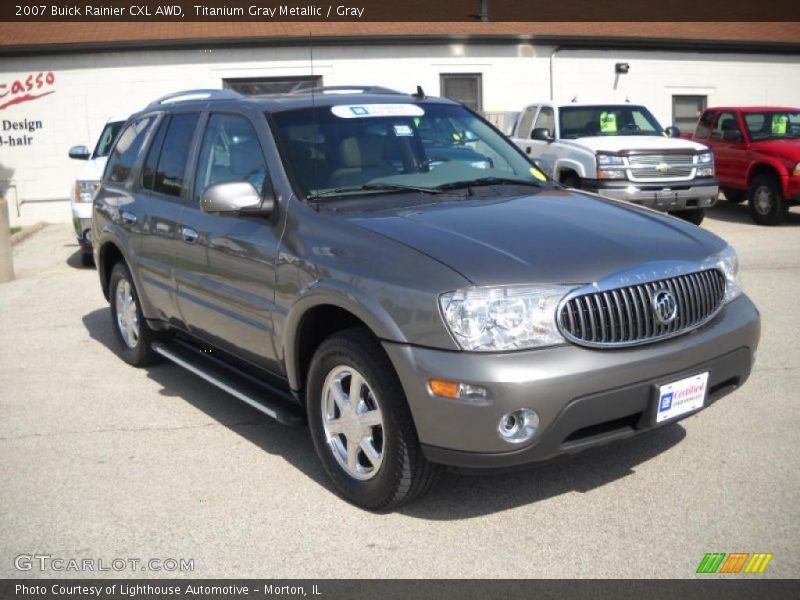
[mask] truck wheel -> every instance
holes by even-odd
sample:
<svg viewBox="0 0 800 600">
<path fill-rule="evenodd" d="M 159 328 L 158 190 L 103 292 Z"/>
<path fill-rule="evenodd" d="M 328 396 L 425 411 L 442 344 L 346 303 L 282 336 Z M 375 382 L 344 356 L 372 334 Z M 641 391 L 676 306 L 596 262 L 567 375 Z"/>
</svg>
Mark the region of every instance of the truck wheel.
<svg viewBox="0 0 800 600">
<path fill-rule="evenodd" d="M 734 204 L 742 203 L 747 197 L 746 192 L 741 190 L 723 189 L 723 193 L 727 202 Z"/>
<path fill-rule="evenodd" d="M 669 214 L 682 219 L 693 224 L 698 226 L 702 223 L 704 219 L 705 213 L 704 209 L 696 209 L 692 210 L 670 211 Z"/>
<path fill-rule="evenodd" d="M 442 468 L 427 461 L 421 451 L 415 427 L 400 381 L 378 340 L 365 329 L 349 329 L 332 336 L 322 343 L 312 359 L 307 381 L 307 406 L 310 431 L 315 448 L 327 473 L 342 496 L 354 504 L 370 510 L 389 510 L 422 494 L 433 484 Z"/>
<path fill-rule="evenodd" d="M 109 283 L 110 297 L 110 310 L 113 329 L 120 344 L 120 356 L 128 363 L 137 367 L 145 366 L 158 361 L 159 357 L 151 348 L 151 344 L 155 337 L 154 333 L 148 326 L 142 314 L 139 300 L 133 280 L 127 267 L 123 262 L 117 262 L 112 269 Z"/>
<path fill-rule="evenodd" d="M 82 267 L 94 267 L 94 260 L 92 252 L 81 251 L 81 256 L 80 254 L 81 262 Z"/>
<path fill-rule="evenodd" d="M 581 189 L 581 179 L 577 175 L 571 174 L 563 178 L 561 183 L 569 188 L 577 189 Z"/>
<path fill-rule="evenodd" d="M 763 225 L 778 225 L 784 220 L 788 207 L 783 197 L 780 183 L 774 175 L 758 175 L 752 182 L 749 193 L 749 205 L 751 216 L 756 223 Z"/>
</svg>

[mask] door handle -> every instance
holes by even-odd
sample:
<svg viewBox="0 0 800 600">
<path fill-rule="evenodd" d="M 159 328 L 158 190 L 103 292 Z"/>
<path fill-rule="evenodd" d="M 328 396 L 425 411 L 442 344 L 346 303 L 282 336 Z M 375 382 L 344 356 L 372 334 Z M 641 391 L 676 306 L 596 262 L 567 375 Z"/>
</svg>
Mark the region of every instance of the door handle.
<svg viewBox="0 0 800 600">
<path fill-rule="evenodd" d="M 128 225 L 134 225 L 137 221 L 137 216 L 133 213 L 124 210 L 121 214 L 122 222 Z"/>
<path fill-rule="evenodd" d="M 527 146 L 529 147 L 526 147 L 526 153 L 530 155 L 531 151 L 531 146 Z"/>
<path fill-rule="evenodd" d="M 181 235 L 183 240 L 188 243 L 195 243 L 198 237 L 198 232 L 190 228 L 184 227 L 181 230 Z"/>
</svg>

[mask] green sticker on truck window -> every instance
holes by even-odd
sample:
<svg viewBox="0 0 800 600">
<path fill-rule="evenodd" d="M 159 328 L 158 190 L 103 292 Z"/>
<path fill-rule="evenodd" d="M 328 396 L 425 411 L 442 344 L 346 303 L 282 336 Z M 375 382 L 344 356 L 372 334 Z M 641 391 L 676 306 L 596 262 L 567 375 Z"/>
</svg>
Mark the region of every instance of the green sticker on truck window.
<svg viewBox="0 0 800 600">
<path fill-rule="evenodd" d="M 601 133 L 617 133 L 617 127 L 616 114 L 608 112 L 602 112 L 600 115 L 600 129 Z"/>
<path fill-rule="evenodd" d="M 786 135 L 788 122 L 788 116 L 784 115 L 772 115 L 772 135 Z"/>
</svg>

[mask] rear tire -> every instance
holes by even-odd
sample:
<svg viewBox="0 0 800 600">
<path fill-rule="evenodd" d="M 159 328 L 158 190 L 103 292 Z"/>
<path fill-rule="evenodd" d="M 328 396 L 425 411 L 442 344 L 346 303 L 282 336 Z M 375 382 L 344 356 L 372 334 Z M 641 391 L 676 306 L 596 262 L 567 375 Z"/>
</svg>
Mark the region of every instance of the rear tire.
<svg viewBox="0 0 800 600">
<path fill-rule="evenodd" d="M 783 197 L 780 182 L 774 175 L 758 175 L 752 182 L 749 193 L 749 206 L 752 219 L 758 224 L 771 226 L 780 224 L 784 220 L 788 207 Z"/>
<path fill-rule="evenodd" d="M 705 213 L 704 209 L 694 209 L 696 210 L 691 210 L 671 211 L 669 214 L 691 223 L 698 226 L 702 223 L 704 219 Z"/>
<path fill-rule="evenodd" d="M 307 403 L 309 427 L 315 448 L 326 471 L 340 494 L 351 503 L 369 510 L 382 511 L 393 509 L 419 496 L 429 489 L 438 477 L 441 467 L 427 461 L 422 453 L 411 413 L 398 377 L 378 340 L 367 329 L 355 328 L 336 333 L 322 343 L 312 359 L 307 382 Z"/>
<path fill-rule="evenodd" d="M 148 326 L 143 316 L 139 299 L 130 271 L 123 262 L 118 262 L 113 267 L 109 282 L 110 311 L 112 324 L 117 340 L 120 346 L 119 355 L 128 363 L 137 367 L 143 367 L 157 362 L 160 356 L 152 350 L 151 344 L 155 339 L 155 334 Z"/>
</svg>

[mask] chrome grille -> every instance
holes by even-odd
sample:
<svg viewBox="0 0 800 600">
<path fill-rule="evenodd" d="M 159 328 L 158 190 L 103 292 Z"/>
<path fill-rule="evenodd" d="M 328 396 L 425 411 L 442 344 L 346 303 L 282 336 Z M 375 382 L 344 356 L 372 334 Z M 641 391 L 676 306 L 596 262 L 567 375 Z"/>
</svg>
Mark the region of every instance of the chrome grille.
<svg viewBox="0 0 800 600">
<path fill-rule="evenodd" d="M 694 168 L 694 156 L 689 154 L 648 155 L 630 155 L 628 161 L 632 180 L 637 180 L 649 178 L 653 179 L 690 177 Z"/>
<path fill-rule="evenodd" d="M 719 270 L 710 269 L 665 279 L 624 287 L 578 295 L 568 299 L 559 309 L 558 322 L 563 334 L 570 340 L 578 344 L 589 346 L 621 346 L 641 344 L 674 336 L 691 330 L 710 320 L 720 308 L 725 294 L 725 277 Z M 662 290 L 670 292 L 677 305 L 676 315 L 671 322 L 664 324 L 657 318 L 652 296 Z"/>
</svg>

